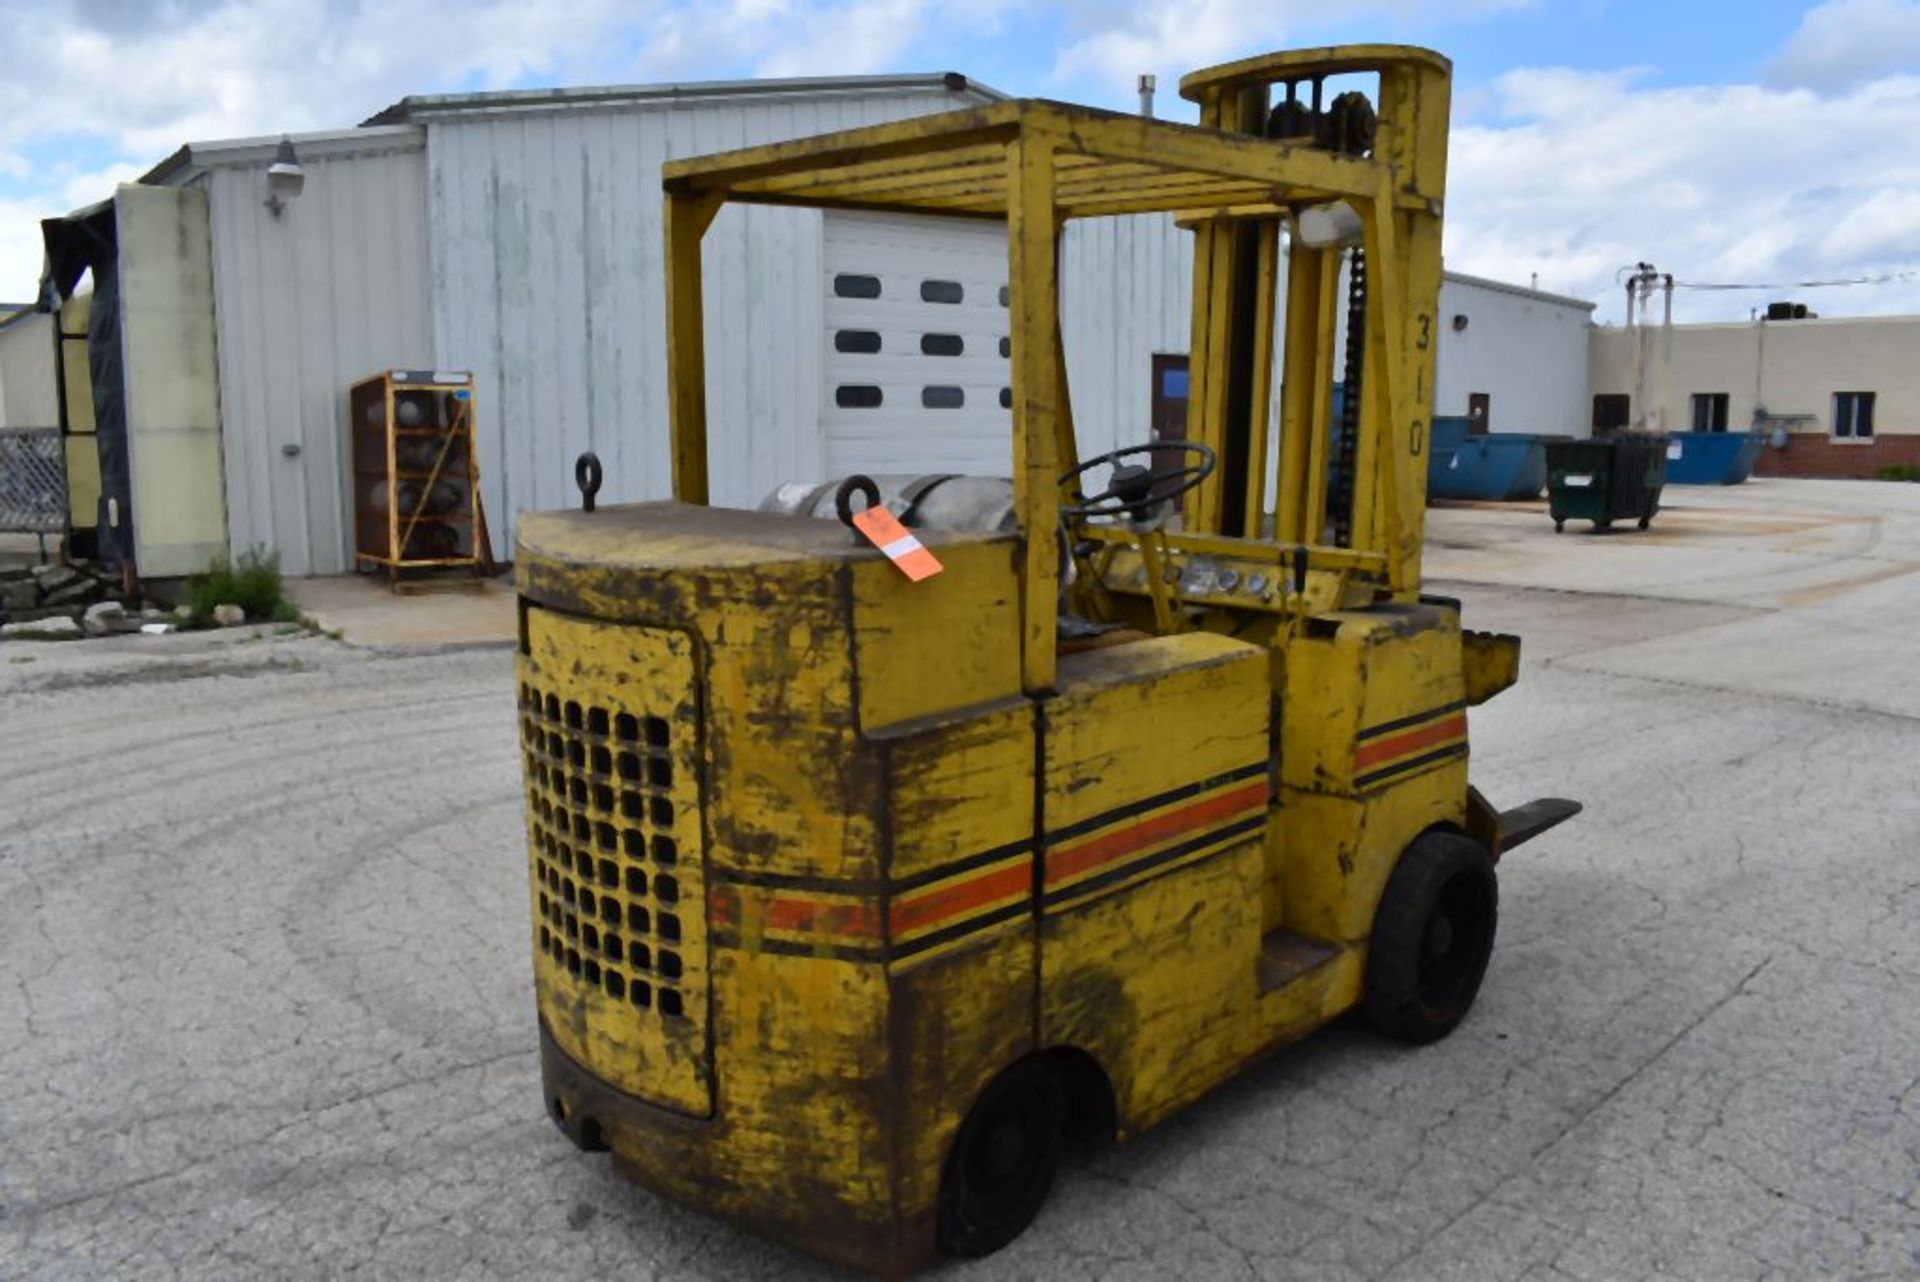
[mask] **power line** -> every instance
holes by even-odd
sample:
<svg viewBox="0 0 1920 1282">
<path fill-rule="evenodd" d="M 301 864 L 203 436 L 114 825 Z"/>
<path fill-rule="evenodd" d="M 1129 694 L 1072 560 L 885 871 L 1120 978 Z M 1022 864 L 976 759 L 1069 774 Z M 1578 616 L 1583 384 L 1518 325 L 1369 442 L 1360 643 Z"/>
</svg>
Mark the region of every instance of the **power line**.
<svg viewBox="0 0 1920 1282">
<path fill-rule="evenodd" d="M 1717 283 L 1674 280 L 1675 288 L 1709 291 L 1782 290 L 1836 287 L 1882 284 L 1908 280 L 1920 275 L 1920 271 L 1906 270 L 1872 276 L 1777 283 Z"/>
</svg>

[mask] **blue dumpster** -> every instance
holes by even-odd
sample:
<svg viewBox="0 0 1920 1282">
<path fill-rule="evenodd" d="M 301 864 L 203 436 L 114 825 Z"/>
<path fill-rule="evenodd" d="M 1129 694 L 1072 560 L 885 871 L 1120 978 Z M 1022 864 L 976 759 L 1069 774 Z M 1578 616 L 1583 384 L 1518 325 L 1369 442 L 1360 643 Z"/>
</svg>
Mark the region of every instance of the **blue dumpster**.
<svg viewBox="0 0 1920 1282">
<path fill-rule="evenodd" d="M 1758 432 L 1684 432 L 1670 434 L 1666 451 L 1666 479 L 1669 484 L 1700 485 L 1729 485 L 1741 483 L 1749 478 L 1765 445 L 1765 435 Z"/>
<path fill-rule="evenodd" d="M 1433 421 L 1433 438 L 1430 450 L 1428 490 L 1430 498 L 1509 501 L 1538 498 L 1547 477 L 1545 435 L 1526 433 L 1500 433 L 1475 436 L 1467 434 L 1465 418 L 1436 417 Z"/>
</svg>

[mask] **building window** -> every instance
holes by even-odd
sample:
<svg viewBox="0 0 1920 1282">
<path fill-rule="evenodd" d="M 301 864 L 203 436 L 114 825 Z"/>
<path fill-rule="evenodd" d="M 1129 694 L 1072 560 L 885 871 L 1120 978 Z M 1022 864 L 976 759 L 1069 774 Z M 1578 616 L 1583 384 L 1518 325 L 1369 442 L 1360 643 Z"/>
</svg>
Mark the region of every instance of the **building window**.
<svg viewBox="0 0 1920 1282">
<path fill-rule="evenodd" d="M 1834 398 L 1834 413 L 1832 434 L 1835 439 L 1871 440 L 1874 434 L 1873 417 L 1875 394 L 1871 392 L 1838 392 Z"/>
<path fill-rule="evenodd" d="M 944 280 L 923 280 L 920 285 L 920 296 L 924 302 L 947 304 L 958 304 L 964 301 L 964 290 L 959 282 Z"/>
<path fill-rule="evenodd" d="M 835 296 L 846 298 L 870 299 L 881 297 L 881 282 L 878 277 L 870 275 L 840 273 L 835 276 L 833 284 Z"/>
<path fill-rule="evenodd" d="M 935 356 L 959 356 L 964 354 L 964 340 L 961 335 L 953 334 L 928 333 L 922 335 L 920 344 L 923 354 Z"/>
<path fill-rule="evenodd" d="M 1604 436 L 1626 427 L 1630 418 L 1630 397 L 1626 394 L 1598 394 L 1593 397 L 1592 431 L 1595 436 Z"/>
<path fill-rule="evenodd" d="M 954 409 L 964 407 L 965 398 L 963 388 L 956 386 L 935 385 L 922 387 L 922 407 L 933 409 Z"/>
<path fill-rule="evenodd" d="M 1730 396 L 1726 393 L 1693 393 L 1691 399 L 1691 431 L 1696 432 L 1726 432 L 1728 425 Z"/>
</svg>

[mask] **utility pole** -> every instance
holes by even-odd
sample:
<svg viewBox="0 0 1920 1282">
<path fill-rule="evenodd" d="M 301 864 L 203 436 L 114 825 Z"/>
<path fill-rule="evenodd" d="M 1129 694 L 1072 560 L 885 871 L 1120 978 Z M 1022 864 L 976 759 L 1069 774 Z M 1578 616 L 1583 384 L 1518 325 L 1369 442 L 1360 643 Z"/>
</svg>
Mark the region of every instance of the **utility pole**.
<svg viewBox="0 0 1920 1282">
<path fill-rule="evenodd" d="M 1626 325 L 1633 348 L 1636 370 L 1633 410 L 1630 426 L 1632 430 L 1654 432 L 1664 430 L 1664 407 L 1656 403 L 1654 372 L 1656 337 L 1659 361 L 1664 365 L 1671 357 L 1672 309 L 1674 283 L 1672 273 L 1661 273 L 1652 263 L 1641 261 L 1626 282 Z M 1663 312 L 1657 336 L 1653 320 L 1653 296 L 1657 289 L 1663 294 Z"/>
</svg>

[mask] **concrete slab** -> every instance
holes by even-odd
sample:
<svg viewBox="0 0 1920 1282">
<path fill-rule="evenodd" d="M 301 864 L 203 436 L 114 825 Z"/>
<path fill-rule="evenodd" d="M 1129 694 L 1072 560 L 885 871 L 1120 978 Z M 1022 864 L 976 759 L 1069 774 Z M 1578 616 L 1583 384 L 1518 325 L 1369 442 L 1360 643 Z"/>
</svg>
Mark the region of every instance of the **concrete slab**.
<svg viewBox="0 0 1920 1282">
<path fill-rule="evenodd" d="M 412 594 L 394 593 L 382 578 L 365 575 L 328 576 L 289 580 L 286 588 L 302 611 L 327 632 L 337 632 L 350 644 L 372 647 L 426 648 L 513 643 L 517 637 L 517 614 L 511 574 L 480 582 L 477 588 L 448 588 Z"/>
<path fill-rule="evenodd" d="M 1920 486 L 1894 483 L 1760 479 L 1737 487 L 1676 489 L 1651 530 L 1554 534 L 1543 504 L 1451 506 L 1430 512 L 1428 574 L 1466 581 L 1559 591 L 1569 598 L 1528 644 L 1545 643 L 1576 667 L 1768 697 L 1789 696 L 1838 707 L 1920 716 L 1920 683 L 1913 682 L 1920 608 Z M 1623 596 L 1686 602 L 1690 611 L 1665 618 L 1662 633 L 1628 636 L 1635 614 L 1613 603 Z"/>
<path fill-rule="evenodd" d="M 1134 1143 L 1072 1163 L 1034 1229 L 1002 1254 L 946 1272 L 970 1278 L 1518 1279 L 1916 1277 L 1920 1268 L 1920 898 L 1914 793 L 1900 773 L 1920 736 L 1905 688 L 1920 645 L 1890 623 L 1876 634 L 1891 662 L 1858 655 L 1844 687 L 1813 679 L 1835 642 L 1904 615 L 1902 563 L 1903 496 L 1869 484 L 1796 495 L 1769 482 L 1701 500 L 1702 529 L 1789 520 L 1803 527 L 1653 543 L 1538 532 L 1537 513 L 1435 513 L 1433 563 L 1451 573 L 1529 542 L 1546 550 L 1504 562 L 1505 583 L 1451 582 L 1473 622 L 1527 637 L 1521 684 L 1473 713 L 1475 779 L 1497 802 L 1570 794 L 1589 809 L 1501 864 L 1501 938 L 1476 1012 L 1444 1043 L 1409 1051 L 1343 1023 L 1289 1049 Z M 324 639 L 202 635 L 155 659 L 137 638 L 12 651 L 34 661 L 0 669 L 0 1074 L 0 1272 L 17 1276 L 829 1278 L 833 1272 L 635 1190 L 561 1139 L 541 1110 L 528 956 L 529 911 L 509 654 L 356 649 Z M 1882 526 L 1878 542 L 1849 541 L 1863 513 Z M 1753 547 L 1784 558 L 1754 578 Z"/>
</svg>

